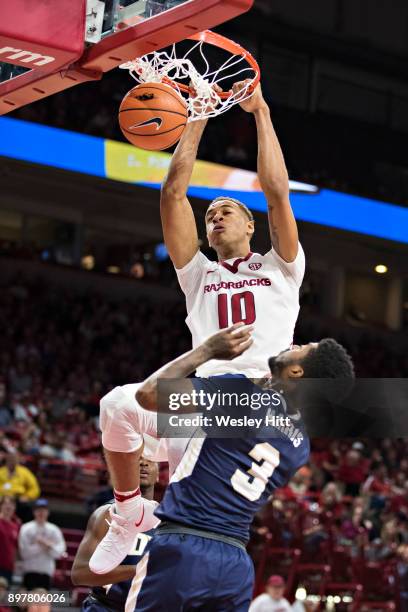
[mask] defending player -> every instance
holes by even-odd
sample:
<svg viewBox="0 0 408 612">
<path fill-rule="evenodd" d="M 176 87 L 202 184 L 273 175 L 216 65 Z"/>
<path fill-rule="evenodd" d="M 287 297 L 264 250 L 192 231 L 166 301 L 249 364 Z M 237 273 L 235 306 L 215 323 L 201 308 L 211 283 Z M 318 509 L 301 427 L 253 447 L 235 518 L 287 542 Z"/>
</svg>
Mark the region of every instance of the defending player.
<svg viewBox="0 0 408 612">
<path fill-rule="evenodd" d="M 141 408 L 134 397 L 140 383 L 115 387 L 100 400 L 100 425 L 102 432 L 102 444 L 114 490 L 115 502 L 115 512 L 111 518 L 109 530 L 96 547 L 89 561 L 90 570 L 95 574 L 106 574 L 118 566 L 129 553 L 131 547 L 138 533 L 147 531 L 155 526 L 158 521 L 152 513 L 157 504 L 142 497 L 139 488 L 139 462 L 142 451 L 156 462 L 168 461 L 170 477 L 172 475 L 185 451 L 188 439 L 177 438 L 157 440 L 157 415 Z"/>
<path fill-rule="evenodd" d="M 84 602 L 82 608 L 83 612 L 95 612 L 112 611 L 123 612 L 125 606 L 132 580 L 135 574 L 135 566 L 142 560 L 146 545 L 153 532 L 142 533 L 137 535 L 130 553 L 118 567 L 103 576 L 92 573 L 89 568 L 89 561 L 97 545 L 101 541 L 108 531 L 108 523 L 111 519 L 112 503 L 100 507 L 95 510 L 89 519 L 86 531 L 75 557 L 71 572 L 71 579 L 73 584 L 94 587 Z M 140 487 L 143 497 L 148 500 L 153 500 L 155 482 L 158 478 L 158 464 L 143 457 L 140 460 Z"/>
<path fill-rule="evenodd" d="M 156 514 L 162 521 L 149 545 L 147 566 L 137 570 L 129 596 L 129 605 L 134 600 L 137 612 L 171 612 L 197 609 L 215 612 L 247 612 L 253 590 L 253 565 L 245 550 L 253 517 L 275 489 L 284 486 L 299 467 L 307 461 L 309 454 L 309 441 L 300 416 L 299 381 L 304 378 L 338 378 L 343 392 L 350 389 L 354 376 L 353 364 L 345 349 L 331 338 L 288 350 L 269 360 L 271 378 L 269 382 L 264 379 L 255 384 L 242 375 L 238 392 L 246 391 L 251 398 L 257 392 L 270 393 L 275 415 L 290 419 L 282 425 L 272 425 L 262 420 L 263 425 L 257 429 L 249 429 L 246 436 L 219 439 L 205 435 L 192 439 L 168 487 Z M 200 346 L 172 362 L 148 378 L 137 392 L 137 399 L 146 409 L 157 410 L 157 379 L 168 378 L 169 392 L 190 393 L 202 390 L 217 397 L 218 391 L 230 393 L 238 378 L 216 377 L 208 379 L 184 379 L 175 383 L 171 380 L 185 377 L 217 354 L 229 359 L 237 353 L 227 332 L 219 332 Z M 218 403 L 218 413 L 254 416 L 254 412 L 246 405 L 234 405 L 234 410 L 226 410 Z M 279 389 L 280 400 L 277 405 L 275 389 Z M 185 408 L 191 412 L 195 405 L 186 406 L 184 401 Z M 336 396 L 341 395 L 336 383 Z"/>
<path fill-rule="evenodd" d="M 197 375 L 202 376 L 230 373 L 244 373 L 249 377 L 258 377 L 267 374 L 267 361 L 269 356 L 287 348 L 292 344 L 294 328 L 299 310 L 298 292 L 303 278 L 305 263 L 303 251 L 298 241 L 298 231 L 289 200 L 289 179 L 283 155 L 271 121 L 269 110 L 259 85 L 251 98 L 241 103 L 243 110 L 253 114 L 256 122 L 258 143 L 258 177 L 267 201 L 271 248 L 264 256 L 250 251 L 250 243 L 254 230 L 253 215 L 244 204 L 230 198 L 220 197 L 213 201 L 206 213 L 206 230 L 209 244 L 218 254 L 218 263 L 209 261 L 199 249 L 197 229 L 192 209 L 186 196 L 200 140 L 207 121 L 196 121 L 188 124 L 172 158 L 168 174 L 162 186 L 161 199 L 161 217 L 165 243 L 176 270 L 180 285 L 185 294 L 188 315 L 186 320 L 192 334 L 193 346 L 198 346 L 213 333 L 240 321 L 254 326 L 253 346 L 241 356 L 231 361 L 210 361 L 199 368 Z M 233 89 L 237 92 L 243 85 L 238 82 Z"/>
<path fill-rule="evenodd" d="M 105 574 L 111 571 L 121 563 L 128 553 L 137 533 L 151 528 L 153 524 L 147 527 L 140 523 L 140 509 L 144 503 L 152 503 L 142 499 L 138 487 L 138 466 L 143 440 L 148 441 L 150 445 L 157 435 L 157 415 L 140 407 L 135 397 L 140 384 L 130 384 L 114 388 L 100 400 L 100 425 L 102 432 L 102 443 L 114 489 L 116 513 L 112 518 L 108 532 L 95 549 L 90 559 L 89 565 L 92 572 L 98 574 Z M 161 440 L 151 457 L 156 461 L 169 461 L 169 473 L 171 478 L 184 453 L 190 438 L 170 438 Z M 243 330 L 226 329 L 223 334 L 230 338 L 237 351 L 234 357 L 247 349 L 251 342 L 249 335 L 251 329 Z M 217 358 L 225 358 L 221 354 Z"/>
</svg>

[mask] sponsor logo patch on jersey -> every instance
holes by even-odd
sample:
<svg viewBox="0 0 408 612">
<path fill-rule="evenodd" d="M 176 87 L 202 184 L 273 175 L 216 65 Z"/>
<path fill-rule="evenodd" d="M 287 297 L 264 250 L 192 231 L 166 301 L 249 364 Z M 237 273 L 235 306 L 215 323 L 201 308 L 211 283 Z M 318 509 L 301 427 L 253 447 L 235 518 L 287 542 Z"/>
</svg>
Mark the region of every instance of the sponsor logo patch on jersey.
<svg viewBox="0 0 408 612">
<path fill-rule="evenodd" d="M 257 271 L 258 270 L 262 267 L 262 263 L 252 263 L 248 264 L 249 269 L 253 271 Z"/>
</svg>

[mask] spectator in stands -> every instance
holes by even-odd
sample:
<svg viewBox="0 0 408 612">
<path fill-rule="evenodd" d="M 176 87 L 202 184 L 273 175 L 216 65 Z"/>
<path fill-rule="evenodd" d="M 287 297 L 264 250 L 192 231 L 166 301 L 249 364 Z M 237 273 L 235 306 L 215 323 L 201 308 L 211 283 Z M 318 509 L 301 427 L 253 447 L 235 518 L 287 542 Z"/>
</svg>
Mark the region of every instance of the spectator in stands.
<svg viewBox="0 0 408 612">
<path fill-rule="evenodd" d="M 318 554 L 321 546 L 328 538 L 324 525 L 322 524 L 319 511 L 314 508 L 315 504 L 311 506 L 311 511 L 308 511 L 304 517 L 302 531 L 304 547 L 305 551 L 310 554 Z"/>
<path fill-rule="evenodd" d="M 308 466 L 304 466 L 299 469 L 289 482 L 288 485 L 296 495 L 301 495 L 305 494 L 308 490 L 310 486 L 311 475 L 311 471 Z"/>
<path fill-rule="evenodd" d="M 320 499 L 320 503 L 324 514 L 330 513 L 334 516 L 337 517 L 341 511 L 342 505 L 341 503 L 342 497 L 338 484 L 334 482 L 328 482 L 324 487 L 321 493 Z"/>
<path fill-rule="evenodd" d="M 38 499 L 34 505 L 34 520 L 24 524 L 21 528 L 19 536 L 19 550 L 22 561 L 23 577 L 24 586 L 29 590 L 40 588 L 50 589 L 55 569 L 55 561 L 65 553 L 66 547 L 65 541 L 62 533 L 59 527 L 48 521 L 49 512 L 47 499 Z"/>
<path fill-rule="evenodd" d="M 2 606 L 2 603 L 6 603 L 6 598 L 8 590 L 9 584 L 6 578 L 0 576 L 0 612 L 10 612 L 11 608 L 7 605 L 8 606 Z"/>
<path fill-rule="evenodd" d="M 15 367 L 12 367 L 9 374 L 9 380 L 10 388 L 11 392 L 16 393 L 23 393 L 31 389 L 32 381 L 32 376 L 27 372 L 27 368 L 23 362 L 18 362 Z"/>
<path fill-rule="evenodd" d="M 19 454 L 16 452 L 9 452 L 6 456 L 5 465 L 0 468 L 0 495 L 12 496 L 16 498 L 18 503 L 18 514 L 23 521 L 29 517 L 29 504 L 40 496 L 40 491 L 39 485 L 36 476 L 27 468 L 19 463 Z"/>
<path fill-rule="evenodd" d="M 2 455 L 5 454 L 15 452 L 15 448 L 12 442 L 8 438 L 4 432 L 0 430 L 0 452 Z M 1 487 L 0 490 L 0 495 L 2 494 L 1 491 Z"/>
<path fill-rule="evenodd" d="M 283 597 L 285 589 L 285 581 L 280 575 L 271 575 L 267 582 L 265 592 L 254 599 L 250 605 L 249 612 L 291 612 L 292 608 L 288 600 Z"/>
<path fill-rule="evenodd" d="M 399 547 L 398 551 L 398 555 L 397 568 L 400 590 L 400 612 L 408 612 L 408 544 L 404 544 Z"/>
<path fill-rule="evenodd" d="M 12 423 L 12 416 L 8 406 L 6 403 L 6 388 L 4 382 L 0 380 L 0 428 L 4 428 L 9 427 Z"/>
<path fill-rule="evenodd" d="M 69 447 L 65 439 L 65 434 L 62 432 L 55 433 L 49 433 L 47 444 L 41 446 L 39 450 L 40 455 L 44 457 L 52 458 L 57 459 L 68 462 L 75 461 L 75 455 Z"/>
<path fill-rule="evenodd" d="M 358 551 L 368 544 L 368 531 L 372 526 L 371 522 L 364 519 L 364 509 L 360 504 L 356 504 L 353 508 L 351 517 L 344 520 L 341 525 L 340 534 L 340 543 L 344 546 L 350 546 L 353 554 L 356 555 Z"/>
<path fill-rule="evenodd" d="M 382 498 L 389 495 L 391 492 L 391 483 L 387 476 L 387 467 L 381 462 L 372 465 L 370 469 L 370 473 L 368 477 L 365 481 L 362 487 L 362 494 L 373 494 L 377 497 Z"/>
<path fill-rule="evenodd" d="M 13 498 L 6 496 L 0 499 L 0 576 L 6 578 L 9 583 L 11 583 L 13 574 L 16 555 L 18 544 L 18 535 L 20 527 L 20 523 L 15 514 L 16 505 Z"/>
<path fill-rule="evenodd" d="M 359 494 L 361 485 L 365 480 L 367 472 L 367 465 L 365 460 L 364 460 L 360 451 L 355 449 L 351 449 L 347 453 L 339 468 L 336 479 L 339 482 L 344 484 L 344 495 L 356 496 Z"/>
</svg>

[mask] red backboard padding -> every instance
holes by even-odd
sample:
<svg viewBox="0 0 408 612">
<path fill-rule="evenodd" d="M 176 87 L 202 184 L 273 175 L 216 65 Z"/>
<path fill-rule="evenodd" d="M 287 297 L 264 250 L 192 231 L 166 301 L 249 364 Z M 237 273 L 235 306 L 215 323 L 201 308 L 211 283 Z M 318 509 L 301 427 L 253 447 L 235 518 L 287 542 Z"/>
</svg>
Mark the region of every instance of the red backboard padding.
<svg viewBox="0 0 408 612">
<path fill-rule="evenodd" d="M 86 0 L 5 0 L 0 3 L 0 61 L 37 69 L 36 62 L 43 72 L 49 73 L 74 62 L 82 55 L 84 48 L 84 39 Z M 30 60 L 29 52 L 39 54 L 54 59 L 42 63 Z M 23 52 L 19 58 L 19 49 Z M 25 51 L 29 53 L 24 55 Z"/>
<path fill-rule="evenodd" d="M 250 9 L 255 0 L 191 0 L 177 6 L 169 11 L 107 36 L 98 43 L 85 49 L 84 45 L 86 0 L 0 0 L 0 61 L 17 64 L 32 69 L 26 73 L 0 83 L 0 115 L 5 114 L 22 106 L 86 81 L 100 79 L 104 73 L 118 66 L 122 63 L 186 38 L 194 33 L 209 29 Z M 40 58 L 30 59 L 28 63 L 1 53 L 2 46 L 10 46 L 33 54 L 37 53 L 52 58 L 51 62 Z"/>
</svg>

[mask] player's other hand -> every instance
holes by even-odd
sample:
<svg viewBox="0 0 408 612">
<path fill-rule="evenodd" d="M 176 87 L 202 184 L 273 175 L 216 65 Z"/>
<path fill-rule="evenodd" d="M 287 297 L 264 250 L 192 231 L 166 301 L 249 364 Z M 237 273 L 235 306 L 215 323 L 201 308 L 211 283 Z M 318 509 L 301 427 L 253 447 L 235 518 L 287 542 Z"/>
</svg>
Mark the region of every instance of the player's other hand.
<svg viewBox="0 0 408 612">
<path fill-rule="evenodd" d="M 253 95 L 249 98 L 243 101 L 239 104 L 243 110 L 247 112 L 252 113 L 262 108 L 266 108 L 267 105 L 263 97 L 262 91 L 260 83 L 256 87 Z M 232 87 L 233 93 L 238 94 L 245 86 L 252 81 L 248 78 L 247 80 L 236 82 Z"/>
<path fill-rule="evenodd" d="M 245 352 L 253 343 L 251 335 L 254 328 L 241 322 L 235 324 L 230 327 L 219 332 L 210 337 L 204 344 L 204 348 L 208 354 L 208 359 L 222 359 L 231 360 Z"/>
</svg>

